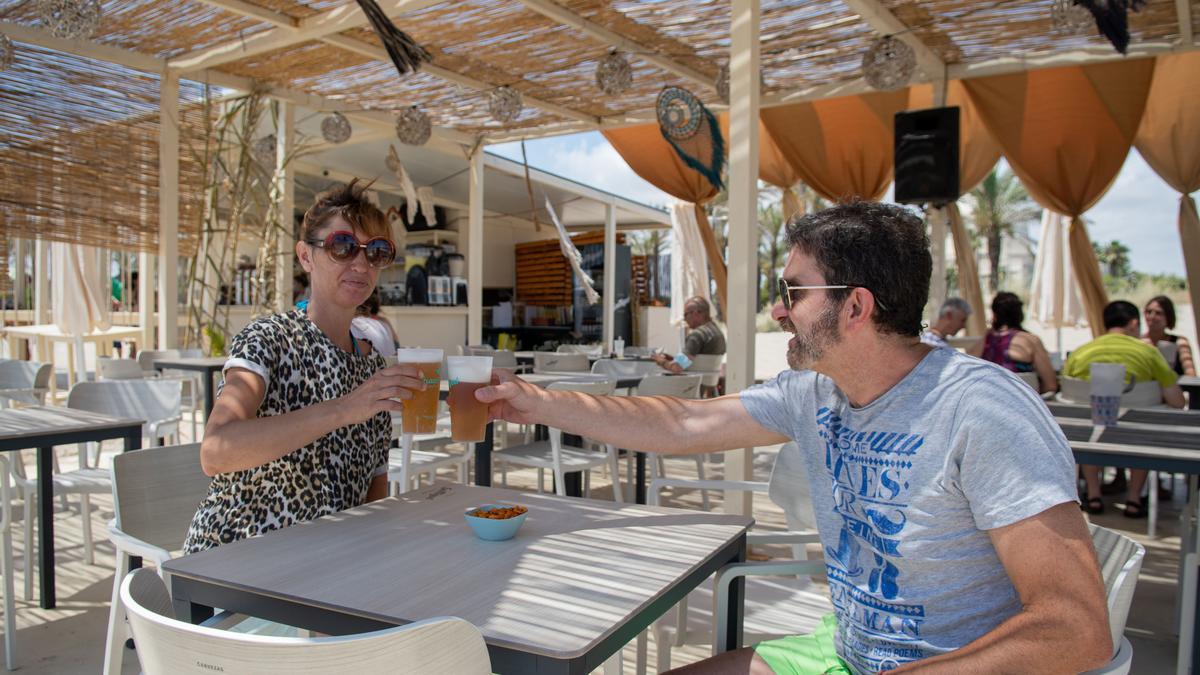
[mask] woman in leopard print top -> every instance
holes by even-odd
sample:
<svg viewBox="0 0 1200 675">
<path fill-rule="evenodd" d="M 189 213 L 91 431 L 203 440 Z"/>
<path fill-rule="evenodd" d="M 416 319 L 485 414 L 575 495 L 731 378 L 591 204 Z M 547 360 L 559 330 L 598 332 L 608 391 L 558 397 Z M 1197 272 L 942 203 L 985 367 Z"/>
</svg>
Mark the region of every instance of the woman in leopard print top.
<svg viewBox="0 0 1200 675">
<path fill-rule="evenodd" d="M 312 281 L 312 296 L 307 308 L 261 318 L 250 324 L 232 340 L 223 388 L 207 424 L 200 455 L 204 471 L 215 478 L 192 520 L 183 549 L 191 553 L 341 511 L 385 496 L 391 412 L 402 408 L 397 401 L 424 387 L 418 371 L 411 366 L 386 366 L 382 357 L 371 352 L 369 343 L 352 339 L 349 328 L 357 307 L 373 292 L 380 268 L 390 263 L 395 254 L 385 216 L 362 196 L 365 187 L 354 182 L 321 195 L 306 214 L 295 252 Z M 338 232 L 351 233 L 359 246 L 352 248 Z"/>
</svg>

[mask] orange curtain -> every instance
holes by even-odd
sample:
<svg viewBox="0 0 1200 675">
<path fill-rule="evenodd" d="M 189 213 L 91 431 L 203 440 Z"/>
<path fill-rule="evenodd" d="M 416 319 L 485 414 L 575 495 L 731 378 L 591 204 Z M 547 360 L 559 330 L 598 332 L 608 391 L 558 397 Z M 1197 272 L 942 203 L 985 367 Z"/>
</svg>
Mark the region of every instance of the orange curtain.
<svg viewBox="0 0 1200 675">
<path fill-rule="evenodd" d="M 993 169 L 1001 154 L 1000 146 L 990 134 L 961 82 L 952 80 L 947 86 L 946 105 L 960 107 L 959 169 L 960 192 L 965 194 L 975 187 Z M 960 293 L 974 310 L 967 320 L 967 335 L 979 336 L 987 333 L 986 307 L 978 274 L 974 251 L 970 245 L 969 237 L 956 202 L 946 207 L 954 246 Z M 933 84 L 914 85 L 910 90 L 910 109 L 917 110 L 933 107 Z"/>
<path fill-rule="evenodd" d="M 653 123 L 602 131 L 604 135 L 635 173 L 654 186 L 678 199 L 694 204 L 697 220 L 704 243 L 709 266 L 716 284 L 722 311 L 726 308 L 727 271 L 725 263 L 703 206 L 720 192 L 699 173 L 686 166 L 663 137 L 657 124 Z"/>
<path fill-rule="evenodd" d="M 1072 263 L 1094 335 L 1103 332 L 1102 311 L 1107 299 L 1100 270 L 1081 215 L 1100 199 L 1119 173 L 1136 135 L 1145 106 L 1154 67 L 1154 59 L 1136 59 L 1102 64 L 1048 69 L 965 80 L 963 84 L 991 134 L 999 142 L 1010 165 L 1035 200 L 1046 208 L 1072 217 L 1069 238 Z"/>
<path fill-rule="evenodd" d="M 1200 189 L 1200 89 L 1195 84 L 1200 81 L 1200 51 L 1158 57 L 1145 111 L 1136 141 L 1136 148 L 1156 173 L 1174 189 L 1181 192 L 1178 223 L 1193 308 L 1200 308 L 1200 222 L 1195 201 L 1189 195 Z M 1196 327 L 1200 333 L 1200 312 L 1196 312 Z"/>
<path fill-rule="evenodd" d="M 893 118 L 895 113 L 907 109 L 908 90 L 881 92 L 800 103 L 763 109 L 759 116 L 782 156 L 801 180 L 826 199 L 840 201 L 855 197 L 878 200 L 885 194 L 893 175 Z"/>
<path fill-rule="evenodd" d="M 759 179 L 782 190 L 782 216 L 785 221 L 794 215 L 801 212 L 803 208 L 793 188 L 801 179 L 784 156 L 760 119 L 759 132 Z M 723 136 L 729 139 L 729 113 L 721 113 L 718 117 Z"/>
</svg>

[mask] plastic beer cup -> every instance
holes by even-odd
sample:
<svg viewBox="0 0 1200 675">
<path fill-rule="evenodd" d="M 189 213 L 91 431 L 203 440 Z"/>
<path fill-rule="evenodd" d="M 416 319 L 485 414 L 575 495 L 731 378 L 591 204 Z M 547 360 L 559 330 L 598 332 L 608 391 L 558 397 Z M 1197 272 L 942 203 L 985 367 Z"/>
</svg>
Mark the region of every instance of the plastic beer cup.
<svg viewBox="0 0 1200 675">
<path fill-rule="evenodd" d="M 402 427 L 404 433 L 423 434 L 435 433 L 436 429 L 443 353 L 442 349 L 398 349 L 396 356 L 396 363 L 416 366 L 420 371 L 426 385 L 425 391 L 414 391 L 412 397 L 403 402 Z"/>
<path fill-rule="evenodd" d="M 448 376 L 450 383 L 450 392 L 448 400 L 451 417 L 451 437 L 452 441 L 475 442 L 484 440 L 488 415 L 488 408 L 486 404 L 478 401 L 474 395 L 477 390 L 490 384 L 493 359 L 489 356 L 449 356 L 447 360 Z"/>
</svg>

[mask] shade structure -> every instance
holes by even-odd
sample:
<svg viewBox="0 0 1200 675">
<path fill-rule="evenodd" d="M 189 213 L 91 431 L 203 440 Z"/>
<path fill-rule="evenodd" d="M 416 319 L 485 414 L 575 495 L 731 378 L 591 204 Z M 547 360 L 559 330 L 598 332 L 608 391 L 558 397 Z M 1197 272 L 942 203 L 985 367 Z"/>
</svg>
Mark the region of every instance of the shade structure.
<svg viewBox="0 0 1200 675">
<path fill-rule="evenodd" d="M 52 319 L 62 333 L 76 337 L 74 363 L 70 366 L 75 369 L 77 382 L 85 372 L 82 336 L 97 330 L 104 330 L 110 327 L 110 289 L 103 282 L 107 275 L 102 270 L 99 250 L 94 247 L 54 242 L 51 246 Z"/>
<path fill-rule="evenodd" d="M 1071 254 L 1067 243 L 1068 233 L 1068 222 L 1064 216 L 1047 209 L 1042 214 L 1042 223 L 1028 310 L 1029 317 L 1046 327 L 1056 328 L 1057 342 L 1057 351 L 1061 352 L 1061 329 L 1065 327 L 1078 327 L 1086 324 L 1086 314 L 1072 269 Z"/>
</svg>

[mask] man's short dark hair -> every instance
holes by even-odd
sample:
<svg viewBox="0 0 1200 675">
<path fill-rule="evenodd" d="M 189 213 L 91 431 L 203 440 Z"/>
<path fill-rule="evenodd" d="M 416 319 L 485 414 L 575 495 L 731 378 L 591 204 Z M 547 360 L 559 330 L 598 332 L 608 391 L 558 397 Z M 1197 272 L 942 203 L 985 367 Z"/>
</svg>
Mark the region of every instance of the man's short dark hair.
<svg viewBox="0 0 1200 675">
<path fill-rule="evenodd" d="M 1103 310 L 1103 318 L 1105 329 L 1122 328 L 1126 326 L 1133 320 L 1140 320 L 1140 314 L 1138 308 L 1131 303 L 1123 300 L 1110 302 Z"/>
<path fill-rule="evenodd" d="M 897 205 L 856 200 L 800 217 L 794 217 L 788 224 L 787 233 L 789 245 L 814 258 L 828 284 L 866 287 L 876 299 L 872 321 L 881 332 L 910 336 L 919 336 L 922 325 L 922 312 L 928 298 L 932 263 L 924 222 L 910 211 Z M 841 301 L 848 297 L 852 289 L 830 291 L 830 298 Z"/>
</svg>

